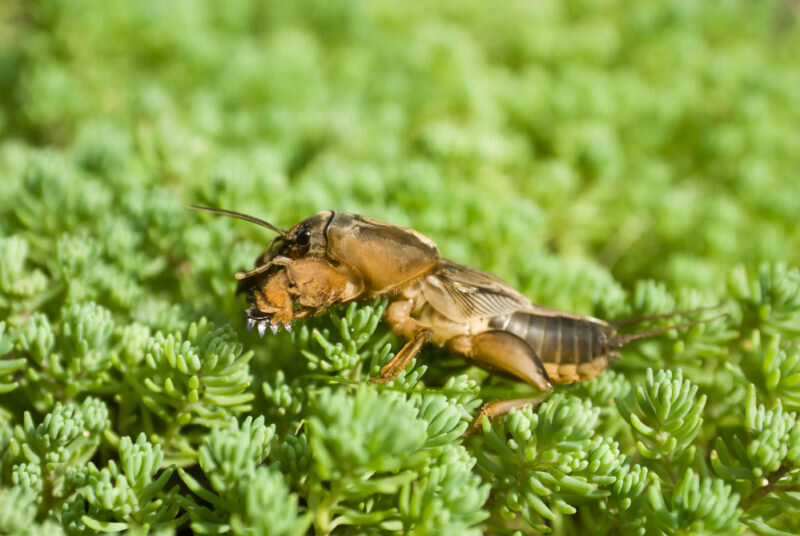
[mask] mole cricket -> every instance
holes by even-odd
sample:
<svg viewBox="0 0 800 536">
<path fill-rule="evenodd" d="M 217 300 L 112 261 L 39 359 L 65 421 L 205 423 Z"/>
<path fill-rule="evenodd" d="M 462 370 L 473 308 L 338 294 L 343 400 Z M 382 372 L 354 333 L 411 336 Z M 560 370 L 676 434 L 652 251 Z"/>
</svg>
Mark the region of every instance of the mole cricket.
<svg viewBox="0 0 800 536">
<path fill-rule="evenodd" d="M 619 348 L 632 341 L 711 321 L 725 315 L 667 326 L 632 334 L 618 334 L 618 328 L 644 321 L 703 311 L 712 307 L 608 322 L 601 319 L 558 311 L 537 305 L 492 274 L 442 258 L 435 243 L 421 233 L 370 218 L 338 211 L 323 211 L 283 230 L 259 218 L 228 210 L 192 205 L 190 209 L 242 219 L 278 233 L 250 271 L 236 273 L 237 293 L 246 293 L 250 306 L 246 311 L 248 329 L 255 327 L 262 338 L 268 328 L 275 335 L 282 326 L 290 332 L 293 320 L 313 316 L 337 304 L 383 296 L 390 300 L 383 317 L 396 335 L 409 340 L 371 382 L 386 383 L 398 375 L 429 341 L 487 370 L 517 378 L 541 391 L 552 391 L 554 384 L 565 384 L 593 379 L 620 356 Z M 536 397 L 490 402 L 481 410 L 476 425 L 484 415 L 491 417 L 507 413 L 512 408 L 540 402 Z"/>
</svg>

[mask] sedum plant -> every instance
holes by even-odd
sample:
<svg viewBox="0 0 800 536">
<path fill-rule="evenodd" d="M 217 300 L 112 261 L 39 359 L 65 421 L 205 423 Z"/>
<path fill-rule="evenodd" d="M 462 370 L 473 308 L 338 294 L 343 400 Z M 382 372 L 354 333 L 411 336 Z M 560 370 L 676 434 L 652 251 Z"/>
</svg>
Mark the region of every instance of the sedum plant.
<svg viewBox="0 0 800 536">
<path fill-rule="evenodd" d="M 796 229 L 800 109 L 799 8 L 789 1 L 547 0 L 486 5 L 479 0 L 414 3 L 306 0 L 289 3 L 185 1 L 9 0 L 0 3 L 0 534 L 159 534 L 421 534 L 793 535 L 800 533 L 800 243 Z M 539 304 L 610 320 L 715 306 L 724 317 L 628 345 L 610 369 L 588 382 L 563 387 L 502 419 L 474 421 L 484 402 L 536 395 L 525 385 L 486 373 L 430 345 L 387 386 L 369 382 L 403 345 L 381 319 L 391 297 L 343 305 L 296 324 L 294 333 L 261 339 L 247 331 L 233 273 L 250 267 L 272 237 L 259 227 L 186 211 L 187 204 L 211 205 L 254 214 L 284 228 L 322 209 L 357 212 L 419 230 L 435 240 L 445 257 L 495 273 Z M 643 321 L 633 329 L 646 331 L 691 318 Z"/>
</svg>

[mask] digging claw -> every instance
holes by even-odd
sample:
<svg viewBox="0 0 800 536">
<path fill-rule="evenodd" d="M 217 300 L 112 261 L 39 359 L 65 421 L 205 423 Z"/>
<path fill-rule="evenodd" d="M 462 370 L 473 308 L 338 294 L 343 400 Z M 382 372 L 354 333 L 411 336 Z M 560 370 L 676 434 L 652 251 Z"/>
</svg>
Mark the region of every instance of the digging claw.
<svg viewBox="0 0 800 536">
<path fill-rule="evenodd" d="M 262 339 L 266 333 L 268 326 L 273 334 L 277 335 L 280 330 L 281 324 L 288 332 L 292 332 L 291 320 L 284 319 L 274 313 L 262 311 L 255 307 L 252 307 L 244 311 L 247 318 L 246 323 L 248 331 L 252 330 L 255 325 L 259 335 Z"/>
</svg>

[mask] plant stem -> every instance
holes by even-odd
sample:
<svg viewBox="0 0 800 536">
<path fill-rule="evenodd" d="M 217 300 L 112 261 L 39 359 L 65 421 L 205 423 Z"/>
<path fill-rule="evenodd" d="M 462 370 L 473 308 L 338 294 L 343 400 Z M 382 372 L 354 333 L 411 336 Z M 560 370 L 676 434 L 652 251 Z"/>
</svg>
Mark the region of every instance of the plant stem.
<svg viewBox="0 0 800 536">
<path fill-rule="evenodd" d="M 337 482 L 332 484 L 330 491 L 325 495 L 321 503 L 317 507 L 314 523 L 316 535 L 328 535 L 335 528 L 330 525 L 330 509 L 338 500 L 339 492 L 341 487 L 339 482 Z"/>
<path fill-rule="evenodd" d="M 789 472 L 789 467 L 784 465 L 769 475 L 767 484 L 753 491 L 746 499 L 742 501 L 741 505 L 744 511 L 747 511 L 766 495 L 771 492 L 777 482 Z"/>
</svg>

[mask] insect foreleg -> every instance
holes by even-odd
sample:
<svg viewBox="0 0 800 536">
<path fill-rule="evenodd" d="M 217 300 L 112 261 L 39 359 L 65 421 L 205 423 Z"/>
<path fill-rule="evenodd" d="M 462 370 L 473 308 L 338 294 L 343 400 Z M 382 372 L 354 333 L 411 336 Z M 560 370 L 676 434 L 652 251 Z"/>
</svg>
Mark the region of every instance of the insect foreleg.
<svg viewBox="0 0 800 536">
<path fill-rule="evenodd" d="M 375 378 L 371 378 L 370 381 L 376 383 L 385 384 L 392 380 L 404 370 L 408 364 L 419 352 L 424 344 L 430 341 L 433 332 L 427 328 L 418 332 L 413 339 L 409 340 L 390 362 L 381 369 L 381 375 Z"/>
<path fill-rule="evenodd" d="M 411 312 L 413 308 L 413 299 L 398 299 L 391 302 L 387 308 L 384 317 L 391 327 L 393 332 L 397 335 L 410 339 L 414 338 L 417 332 L 422 328 L 417 321 L 411 317 Z"/>
<path fill-rule="evenodd" d="M 350 269 L 345 266 L 339 265 L 335 266 L 325 260 L 313 258 L 293 260 L 286 267 L 291 291 L 301 308 L 312 314 L 316 314 L 335 304 L 350 301 L 359 297 L 363 291 L 363 285 L 360 279 L 354 275 Z"/>
<path fill-rule="evenodd" d="M 389 304 L 384 316 L 395 334 L 410 339 L 388 364 L 381 369 L 379 377 L 370 379 L 371 382 L 385 384 L 395 378 L 419 352 L 424 344 L 430 341 L 433 333 L 431 329 L 422 326 L 410 315 L 414 304 L 413 299 L 396 299 Z"/>
<path fill-rule="evenodd" d="M 292 261 L 288 258 L 279 256 L 266 263 L 262 264 L 251 270 L 246 272 L 238 272 L 234 275 L 235 279 L 239 281 L 264 273 L 277 266 L 288 266 Z"/>
</svg>

